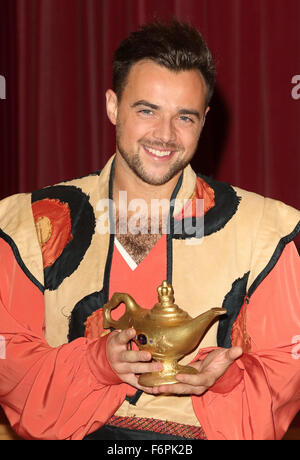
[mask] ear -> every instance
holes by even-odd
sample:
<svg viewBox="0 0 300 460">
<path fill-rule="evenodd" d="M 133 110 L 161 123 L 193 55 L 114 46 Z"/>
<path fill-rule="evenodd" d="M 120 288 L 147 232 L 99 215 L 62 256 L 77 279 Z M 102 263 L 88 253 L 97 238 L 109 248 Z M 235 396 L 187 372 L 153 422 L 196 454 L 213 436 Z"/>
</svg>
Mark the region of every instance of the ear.
<svg viewBox="0 0 300 460">
<path fill-rule="evenodd" d="M 209 112 L 210 108 L 209 106 L 208 106 L 205 111 L 203 118 L 203 123 L 202 128 L 204 126 L 206 119 L 207 113 Z"/>
<path fill-rule="evenodd" d="M 109 119 L 113 125 L 116 125 L 118 110 L 118 99 L 116 93 L 112 90 L 110 89 L 106 91 L 106 107 L 107 115 Z"/>
</svg>

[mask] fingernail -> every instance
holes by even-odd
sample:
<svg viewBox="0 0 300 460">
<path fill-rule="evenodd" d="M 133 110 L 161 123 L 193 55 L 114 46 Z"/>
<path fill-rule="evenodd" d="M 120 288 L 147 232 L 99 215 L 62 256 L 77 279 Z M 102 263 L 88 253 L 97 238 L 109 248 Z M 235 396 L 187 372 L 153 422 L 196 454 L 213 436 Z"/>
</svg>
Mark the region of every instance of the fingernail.
<svg viewBox="0 0 300 460">
<path fill-rule="evenodd" d="M 153 364 L 155 365 L 154 366 L 155 370 L 162 370 L 163 368 L 163 367 L 162 363 L 157 362 Z"/>
</svg>

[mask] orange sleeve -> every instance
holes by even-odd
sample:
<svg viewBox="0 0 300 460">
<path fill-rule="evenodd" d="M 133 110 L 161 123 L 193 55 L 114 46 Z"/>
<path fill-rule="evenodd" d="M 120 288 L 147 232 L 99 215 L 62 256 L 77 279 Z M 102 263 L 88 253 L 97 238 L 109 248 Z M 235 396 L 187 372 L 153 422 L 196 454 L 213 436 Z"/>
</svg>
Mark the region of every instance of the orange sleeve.
<svg viewBox="0 0 300 460">
<path fill-rule="evenodd" d="M 106 357 L 106 346 L 107 336 L 96 340 L 81 338 L 56 348 L 51 348 L 44 339 L 44 300 L 42 292 L 26 276 L 15 259 L 12 249 L 4 240 L 0 241 L 0 402 L 12 426 L 19 435 L 26 439 L 79 439 L 101 427 L 125 399 L 127 385 L 122 383 L 110 367 Z"/>
<path fill-rule="evenodd" d="M 201 396 L 193 397 L 194 409 L 208 439 L 228 440 L 268 440 L 281 439 L 287 430 L 296 413 L 300 410 L 300 259 L 294 243 L 290 243 L 285 248 L 276 265 L 252 295 L 249 304 L 243 306 L 240 315 L 244 315 L 247 335 L 251 345 L 250 351 L 244 353 L 227 371 L 214 387 Z M 206 349 L 201 352 L 207 354 L 210 349 Z"/>
</svg>

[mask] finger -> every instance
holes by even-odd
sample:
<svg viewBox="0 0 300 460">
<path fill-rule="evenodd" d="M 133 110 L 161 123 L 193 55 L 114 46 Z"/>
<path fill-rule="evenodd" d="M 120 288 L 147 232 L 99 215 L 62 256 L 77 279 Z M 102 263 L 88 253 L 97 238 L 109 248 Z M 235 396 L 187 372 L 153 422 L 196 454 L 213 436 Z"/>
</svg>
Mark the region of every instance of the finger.
<svg viewBox="0 0 300 460">
<path fill-rule="evenodd" d="M 136 336 L 136 332 L 133 328 L 129 328 L 120 332 L 116 338 L 117 342 L 121 345 L 125 345 Z"/>
<path fill-rule="evenodd" d="M 192 362 L 188 364 L 189 367 L 193 367 L 194 368 L 199 372 L 200 372 L 202 366 L 202 362 L 200 361 L 194 361 L 196 362 Z"/>
<path fill-rule="evenodd" d="M 137 389 L 141 390 L 146 393 L 150 394 L 154 394 L 153 393 L 152 387 L 145 387 L 140 385 L 139 382 L 139 376 L 138 376 L 134 374 L 126 374 L 122 376 L 122 377 L 125 382 L 134 387 Z"/>
<path fill-rule="evenodd" d="M 128 383 L 136 388 L 141 390 L 146 393 L 150 394 L 154 394 L 154 392 L 157 388 L 158 387 L 153 387 L 143 386 L 139 384 L 139 376 L 134 374 L 131 374 L 127 376 L 127 383 Z"/>
<path fill-rule="evenodd" d="M 191 387 L 205 387 L 206 389 L 213 385 L 215 382 L 215 380 L 213 376 L 208 374 L 178 374 L 176 375 L 176 379 L 180 382 L 190 386 Z"/>
<path fill-rule="evenodd" d="M 144 351 L 127 350 L 120 353 L 120 358 L 119 356 L 120 361 L 125 362 L 133 363 L 136 362 L 150 361 L 152 358 L 151 353 Z"/>
<path fill-rule="evenodd" d="M 227 350 L 227 357 L 229 361 L 233 362 L 240 357 L 243 353 L 243 349 L 240 347 L 236 347 L 238 346 L 234 347 L 233 347 Z"/>
<path fill-rule="evenodd" d="M 121 363 L 118 363 L 115 367 L 118 373 L 121 374 L 126 374 L 130 373 L 135 374 L 139 374 L 155 372 L 159 371 L 163 368 L 162 367 L 161 363 L 154 362 L 150 363 L 146 363 L 136 362 L 134 363 L 125 362 Z"/>
<path fill-rule="evenodd" d="M 153 394 L 167 394 L 172 395 L 170 394 L 183 395 L 200 395 L 204 393 L 207 389 L 207 387 L 203 386 L 193 386 L 185 384 L 180 383 L 176 384 L 162 385 L 157 387 L 153 387 Z"/>
<path fill-rule="evenodd" d="M 140 385 L 137 381 L 137 383 L 136 387 L 146 393 L 151 394 L 156 394 L 155 391 L 155 387 L 144 386 Z"/>
</svg>

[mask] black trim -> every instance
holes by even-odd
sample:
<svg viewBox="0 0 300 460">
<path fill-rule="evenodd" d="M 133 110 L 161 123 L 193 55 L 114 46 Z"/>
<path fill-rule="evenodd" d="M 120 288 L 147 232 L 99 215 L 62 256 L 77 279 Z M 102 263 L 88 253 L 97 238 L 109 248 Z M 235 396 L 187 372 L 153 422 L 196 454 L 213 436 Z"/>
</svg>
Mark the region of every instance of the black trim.
<svg viewBox="0 0 300 460">
<path fill-rule="evenodd" d="M 103 288 L 104 300 L 103 304 L 107 303 L 109 299 L 109 288 L 111 269 L 114 248 L 115 230 L 115 224 L 113 211 L 112 207 L 113 199 L 113 182 L 114 178 L 115 158 L 112 163 L 110 174 L 109 183 L 109 205 L 110 203 L 109 211 L 110 233 L 110 238 L 107 258 L 105 267 L 103 283 Z M 144 391 L 138 389 L 132 397 L 126 396 L 125 398 L 130 404 L 135 405 Z M 113 330 L 113 328 L 110 329 Z"/>
<path fill-rule="evenodd" d="M 135 394 L 131 397 L 127 396 L 125 397 L 126 401 L 128 401 L 130 404 L 135 406 L 139 399 L 143 393 L 143 390 L 137 390 Z"/>
<path fill-rule="evenodd" d="M 169 213 L 167 234 L 166 237 L 166 241 L 167 249 L 166 247 L 167 255 L 167 261 L 166 272 L 167 282 L 172 284 L 173 266 L 173 244 L 172 240 L 174 221 L 173 217 L 174 209 L 175 204 L 174 201 L 182 184 L 183 176 L 183 172 L 182 172 L 178 181 L 175 187 L 171 197 L 171 203 Z M 136 404 L 143 393 L 142 389 L 137 391 L 132 397 L 126 396 L 126 400 L 132 405 L 136 405 Z"/>
<path fill-rule="evenodd" d="M 215 196 L 215 206 L 206 212 L 205 216 L 199 219 L 195 217 L 189 218 L 185 218 L 183 222 L 179 221 L 174 223 L 172 237 L 176 239 L 200 238 L 203 236 L 207 236 L 220 230 L 228 223 L 237 211 L 241 198 L 237 194 L 233 187 L 227 183 L 218 181 L 200 174 L 196 176 L 201 178 L 213 189 Z M 198 235 L 197 229 L 203 225 L 203 218 L 204 220 L 204 230 L 203 234 Z"/>
<path fill-rule="evenodd" d="M 169 213 L 167 233 L 166 237 L 167 251 L 167 271 L 166 275 L 168 284 L 172 284 L 173 270 L 173 248 L 172 239 L 174 232 L 174 220 L 173 216 L 175 204 L 175 200 L 179 190 L 182 184 L 183 178 L 183 171 L 175 187 L 171 197 L 170 208 Z"/>
<path fill-rule="evenodd" d="M 39 282 L 29 270 L 26 266 L 21 257 L 17 246 L 10 236 L 8 235 L 0 229 L 0 238 L 1 238 L 8 243 L 12 250 L 16 260 L 18 264 L 24 273 L 33 284 L 44 294 L 45 289 L 43 285 Z"/>
<path fill-rule="evenodd" d="M 73 309 L 70 316 L 69 320 L 69 324 L 68 341 L 70 342 L 80 337 L 84 337 L 85 333 L 85 326 L 84 324 L 89 316 L 99 309 L 103 307 L 104 301 L 104 293 L 102 289 L 101 291 L 90 294 L 86 296 L 77 303 Z"/>
<path fill-rule="evenodd" d="M 249 276 L 250 272 L 247 272 L 242 278 L 238 278 L 233 282 L 231 290 L 225 295 L 222 307 L 226 309 L 227 313 L 221 316 L 219 320 L 217 335 L 217 343 L 219 347 L 230 348 L 232 345 L 231 339 L 231 335 L 232 327 L 240 311 L 245 299 L 246 293 L 246 289 Z"/>
<path fill-rule="evenodd" d="M 167 248 L 166 250 L 167 254 L 166 256 L 167 260 L 166 273 L 167 282 L 170 284 L 172 284 L 173 271 L 173 249 L 172 238 L 169 233 L 168 235 L 167 233 L 166 240 L 166 244 Z"/>
<path fill-rule="evenodd" d="M 31 202 L 34 203 L 48 199 L 55 199 L 67 204 L 70 210 L 71 228 L 72 239 L 67 243 L 59 257 L 51 265 L 44 268 L 44 279 L 45 289 L 55 290 L 59 287 L 66 277 L 71 276 L 78 267 L 83 259 L 91 243 L 95 228 L 96 222 L 93 208 L 89 200 L 89 196 L 77 187 L 69 185 L 58 185 L 49 187 L 33 192 L 31 196 Z"/>
<path fill-rule="evenodd" d="M 104 299 L 104 303 L 107 303 L 109 299 L 109 287 L 111 268 L 113 253 L 114 249 L 115 229 L 115 224 L 112 206 L 113 204 L 113 182 L 114 176 L 115 158 L 112 163 L 111 168 L 109 180 L 109 212 L 110 232 L 110 236 L 108 252 L 106 262 L 104 273 L 103 282 Z"/>
<path fill-rule="evenodd" d="M 231 219 L 237 211 L 242 198 L 238 196 L 236 192 L 233 187 L 229 184 L 224 182 L 220 182 L 208 177 L 198 174 L 196 176 L 201 178 L 214 190 L 215 196 L 215 206 L 208 211 L 205 215 L 204 236 L 209 235 L 218 231 L 225 227 L 225 226 Z"/>
<path fill-rule="evenodd" d="M 249 299 L 260 284 L 272 270 L 276 264 L 284 249 L 286 245 L 292 241 L 297 235 L 300 231 L 300 220 L 294 230 L 289 234 L 281 238 L 270 260 L 266 266 L 262 271 L 256 278 L 250 287 L 249 287 L 247 295 Z"/>
</svg>

